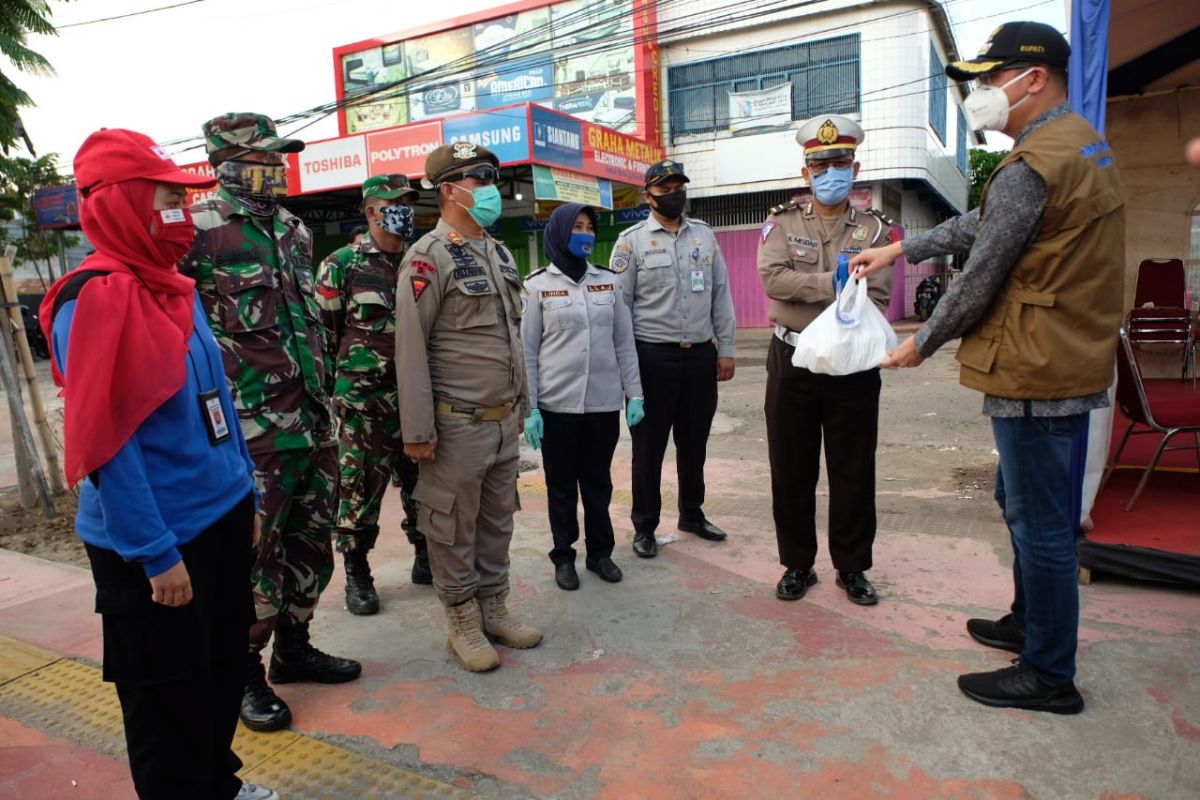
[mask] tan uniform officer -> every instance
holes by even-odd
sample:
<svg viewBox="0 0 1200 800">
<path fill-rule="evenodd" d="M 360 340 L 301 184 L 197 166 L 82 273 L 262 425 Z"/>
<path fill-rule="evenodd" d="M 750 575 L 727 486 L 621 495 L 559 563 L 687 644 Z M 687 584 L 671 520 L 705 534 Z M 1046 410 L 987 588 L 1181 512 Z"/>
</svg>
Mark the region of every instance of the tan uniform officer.
<svg viewBox="0 0 1200 800">
<path fill-rule="evenodd" d="M 511 253 L 483 230 L 500 216 L 497 157 L 484 147 L 462 142 L 439 147 L 426 158 L 424 186 L 436 190 L 441 218 L 437 227 L 409 249 L 402 264 L 397 292 L 396 358 L 405 453 L 420 462 L 420 478 L 414 495 L 419 505 L 418 527 L 427 537 L 434 584 L 450 622 L 449 646 L 465 669 L 483 672 L 500 664 L 488 637 L 510 647 L 527 648 L 541 643 L 542 633 L 516 619 L 507 609 L 509 554 L 517 496 L 518 435 L 528 404 L 525 369 L 520 338 L 522 283 Z"/>
<path fill-rule="evenodd" d="M 854 151 L 863 138 L 861 126 L 842 115 L 828 115 L 807 120 L 796 133 L 805 155 L 804 178 L 814 191 L 811 202 L 792 202 L 773 209 L 762 229 L 757 268 L 770 303 L 770 320 L 777 326 L 768 353 L 765 409 L 771 470 L 773 509 L 780 560 L 786 570 L 775 591 L 782 600 L 798 600 L 817 579 L 812 569 L 817 551 L 815 488 L 819 477 L 821 448 L 824 441 L 829 487 L 829 550 L 840 585 L 853 603 L 876 604 L 877 595 L 864 573 L 872 567 L 872 549 L 876 528 L 875 495 L 875 463 L 880 385 L 878 368 L 842 377 L 815 373 L 791 365 L 797 335 L 836 298 L 835 278 L 845 279 L 845 269 L 838 275 L 839 255 L 845 259 L 890 240 L 891 222 L 875 211 L 859 212 L 849 204 L 849 194 L 859 169 Z M 871 275 L 868 296 L 883 312 L 890 296 L 891 270 Z"/>
</svg>

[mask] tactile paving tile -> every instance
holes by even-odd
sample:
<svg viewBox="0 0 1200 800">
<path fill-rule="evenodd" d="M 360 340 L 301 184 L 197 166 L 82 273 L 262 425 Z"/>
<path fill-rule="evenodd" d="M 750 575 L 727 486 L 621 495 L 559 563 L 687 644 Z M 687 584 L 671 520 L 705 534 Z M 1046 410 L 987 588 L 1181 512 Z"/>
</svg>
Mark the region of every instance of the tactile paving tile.
<svg viewBox="0 0 1200 800">
<path fill-rule="evenodd" d="M 290 800 L 324 799 L 335 800 L 435 800 L 467 798 L 471 795 L 455 787 L 293 732 L 255 733 L 239 724 L 233 747 L 245 765 L 241 773 L 245 779 L 274 788 Z M 0 685 L 0 717 L 11 718 L 56 738 L 72 741 L 115 758 L 124 758 L 126 753 L 121 710 L 114 686 L 102 681 L 98 668 L 54 656 L 10 640 L 0 641 L 6 651 L 0 657 L 0 670 L 26 668 L 16 677 Z"/>
<path fill-rule="evenodd" d="M 469 798 L 470 794 L 460 789 L 310 738 L 298 737 L 296 741 L 263 763 L 242 772 L 244 779 L 270 787 L 289 800 L 398 800 L 405 797 L 414 800 L 441 800 Z"/>
<path fill-rule="evenodd" d="M 0 636 L 0 684 L 5 683 L 29 672 L 47 666 L 60 658 L 56 655 L 8 637 Z"/>
</svg>

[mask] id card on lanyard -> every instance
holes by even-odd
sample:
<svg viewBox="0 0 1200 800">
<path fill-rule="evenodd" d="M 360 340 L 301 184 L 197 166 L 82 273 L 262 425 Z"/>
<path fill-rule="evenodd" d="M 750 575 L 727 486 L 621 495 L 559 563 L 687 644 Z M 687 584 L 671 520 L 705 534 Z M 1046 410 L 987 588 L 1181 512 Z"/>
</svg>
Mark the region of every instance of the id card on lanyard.
<svg viewBox="0 0 1200 800">
<path fill-rule="evenodd" d="M 690 274 L 690 288 L 693 293 L 697 293 L 705 291 L 705 278 L 703 269 L 699 266 L 700 254 L 698 243 L 690 253 L 693 265 Z"/>
<path fill-rule="evenodd" d="M 199 392 L 202 417 L 205 421 L 210 443 L 215 446 L 230 439 L 231 433 L 227 418 L 222 407 L 219 389 L 215 388 L 210 390 Z"/>
</svg>

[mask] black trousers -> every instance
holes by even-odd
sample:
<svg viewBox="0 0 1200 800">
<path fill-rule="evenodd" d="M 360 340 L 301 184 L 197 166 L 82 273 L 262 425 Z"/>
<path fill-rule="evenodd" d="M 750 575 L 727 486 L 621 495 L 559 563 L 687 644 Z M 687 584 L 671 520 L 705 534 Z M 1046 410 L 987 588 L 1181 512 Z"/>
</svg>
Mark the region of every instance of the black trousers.
<svg viewBox="0 0 1200 800">
<path fill-rule="evenodd" d="M 122 709 L 128 754 L 135 789 L 141 800 L 222 800 L 236 796 L 242 782 L 235 774 L 242 764 L 231 748 L 245 680 L 249 624 L 253 617 L 250 578 L 253 495 L 247 495 L 235 508 L 180 549 L 194 591 L 192 603 L 174 608 L 153 603 L 150 583 L 140 565 L 126 563 L 115 551 L 87 546 L 96 588 L 96 611 L 103 616 L 103 679 L 115 683 Z"/>
<path fill-rule="evenodd" d="M 872 548 L 876 530 L 875 484 L 875 460 L 881 380 L 878 369 L 846 376 L 817 374 L 791 365 L 792 347 L 773 337 L 768 350 L 765 410 L 771 472 L 773 514 L 781 563 L 788 569 L 811 569 L 817 552 L 815 491 L 820 472 L 820 458 L 823 434 L 829 489 L 829 551 L 836 570 L 847 572 L 866 571 L 872 567 Z"/>
<path fill-rule="evenodd" d="M 632 521 L 636 531 L 653 533 L 660 521 L 662 466 L 669 436 L 673 433 L 679 489 L 679 517 L 685 521 L 698 522 L 705 520 L 702 508 L 705 494 L 704 473 L 707 441 L 717 406 L 716 348 L 710 341 L 687 348 L 637 341 L 636 345 L 645 401 L 645 419 L 632 429 Z"/>
<path fill-rule="evenodd" d="M 550 559 L 555 565 L 574 562 L 576 553 L 573 546 L 579 537 L 577 502 L 581 495 L 584 509 L 584 533 L 587 558 L 598 559 L 610 556 L 614 547 L 614 537 L 609 510 L 612 494 L 611 465 L 619 435 L 619 411 L 573 414 L 542 410 L 541 414 L 544 424 L 543 461 L 548 497 L 548 509 L 553 541 Z"/>
</svg>

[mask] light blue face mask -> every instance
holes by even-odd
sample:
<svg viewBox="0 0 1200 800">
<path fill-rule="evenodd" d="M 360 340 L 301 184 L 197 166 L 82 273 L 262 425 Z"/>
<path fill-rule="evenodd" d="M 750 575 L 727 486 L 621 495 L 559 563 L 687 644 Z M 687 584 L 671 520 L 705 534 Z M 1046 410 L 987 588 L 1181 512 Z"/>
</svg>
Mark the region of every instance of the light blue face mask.
<svg viewBox="0 0 1200 800">
<path fill-rule="evenodd" d="M 583 232 L 573 232 L 570 237 L 568 244 L 568 250 L 577 257 L 586 259 L 593 251 L 596 238 L 594 234 Z"/>
<path fill-rule="evenodd" d="M 500 218 L 502 211 L 502 198 L 498 187 L 494 184 L 481 187 L 472 191 L 460 186 L 452 184 L 463 191 L 469 191 L 472 195 L 474 206 L 467 211 L 471 216 L 482 228 L 487 228 Z"/>
<path fill-rule="evenodd" d="M 832 167 L 822 172 L 810 172 L 812 188 L 816 199 L 823 204 L 829 206 L 837 205 L 847 198 L 852 186 L 854 175 L 854 167 Z"/>
</svg>

